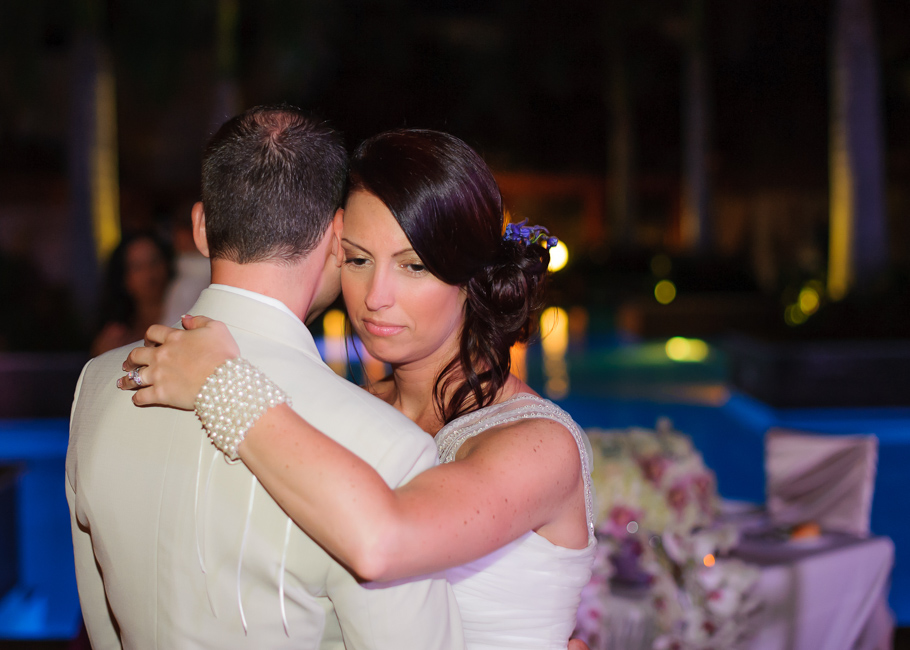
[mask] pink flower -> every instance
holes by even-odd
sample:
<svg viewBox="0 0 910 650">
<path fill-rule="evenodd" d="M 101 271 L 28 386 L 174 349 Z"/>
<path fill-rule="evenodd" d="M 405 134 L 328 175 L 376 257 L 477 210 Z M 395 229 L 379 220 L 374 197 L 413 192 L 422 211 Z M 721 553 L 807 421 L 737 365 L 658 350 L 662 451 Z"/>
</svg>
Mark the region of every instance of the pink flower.
<svg viewBox="0 0 910 650">
<path fill-rule="evenodd" d="M 712 493 L 712 489 L 713 482 L 709 476 L 705 474 L 695 474 L 692 480 L 692 483 L 696 493 L 700 497 L 710 496 Z"/>
<path fill-rule="evenodd" d="M 626 537 L 629 533 L 628 524 L 634 521 L 641 521 L 643 512 L 620 505 L 616 505 L 611 510 L 609 514 L 608 519 L 605 523 L 604 532 L 620 539 Z"/>
<path fill-rule="evenodd" d="M 667 501 L 670 507 L 677 512 L 679 516 L 689 503 L 689 496 L 686 483 L 681 481 L 674 484 L 667 492 Z"/>
<path fill-rule="evenodd" d="M 658 454 L 653 454 L 638 459 L 638 463 L 646 479 L 655 485 L 659 485 L 662 478 L 669 464 L 669 460 Z"/>
<path fill-rule="evenodd" d="M 693 477 L 691 482 L 694 492 L 699 503 L 704 510 L 709 510 L 714 492 L 714 483 L 711 477 L 706 474 L 698 474 Z"/>
</svg>

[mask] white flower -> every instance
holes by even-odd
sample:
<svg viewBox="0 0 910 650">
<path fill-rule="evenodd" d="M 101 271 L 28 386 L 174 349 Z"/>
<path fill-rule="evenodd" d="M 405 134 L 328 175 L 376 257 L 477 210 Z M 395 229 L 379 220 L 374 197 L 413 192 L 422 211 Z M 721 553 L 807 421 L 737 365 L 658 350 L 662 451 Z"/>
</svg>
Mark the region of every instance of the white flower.
<svg viewBox="0 0 910 650">
<path fill-rule="evenodd" d="M 724 581 L 724 575 L 723 571 L 719 565 L 709 567 L 703 566 L 696 568 L 695 573 L 696 580 L 701 588 L 708 592 L 718 589 Z"/>
<path fill-rule="evenodd" d="M 716 588 L 708 592 L 706 600 L 706 606 L 711 613 L 724 619 L 731 618 L 736 612 L 739 607 L 741 599 L 741 594 L 733 589 L 729 588 Z"/>
<path fill-rule="evenodd" d="M 757 570 L 740 561 L 721 558 L 737 543 L 737 531 L 731 527 L 712 527 L 719 505 L 715 478 L 688 437 L 675 430 L 668 419 L 660 419 L 655 431 L 639 428 L 588 431 L 593 451 L 592 477 L 596 495 L 597 529 L 602 536 L 590 586 L 583 593 L 578 622 L 579 629 L 588 629 L 590 639 L 597 640 L 596 624 L 604 618 L 602 595 L 607 592 L 614 565 L 611 557 L 619 552 L 624 567 L 631 559 L 633 567 L 650 576 L 650 591 L 660 633 L 653 647 L 657 650 L 703 650 L 736 647 L 750 625 L 756 606 L 749 593 L 758 576 Z"/>
<path fill-rule="evenodd" d="M 692 536 L 691 541 L 691 553 L 690 558 L 698 565 L 704 566 L 705 558 L 709 555 L 714 555 L 717 549 L 716 538 L 710 531 L 700 531 Z"/>
</svg>

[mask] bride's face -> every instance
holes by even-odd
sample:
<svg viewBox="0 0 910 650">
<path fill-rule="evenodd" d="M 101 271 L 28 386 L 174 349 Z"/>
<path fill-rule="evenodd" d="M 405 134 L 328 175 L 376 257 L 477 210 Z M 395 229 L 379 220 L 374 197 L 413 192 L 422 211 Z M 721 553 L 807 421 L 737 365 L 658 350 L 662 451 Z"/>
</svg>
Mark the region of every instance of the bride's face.
<svg viewBox="0 0 910 650">
<path fill-rule="evenodd" d="M 440 368 L 454 356 L 463 319 L 465 294 L 461 288 L 444 283 L 426 269 L 392 214 L 382 201 L 366 191 L 356 191 L 349 196 L 345 207 L 342 236 L 343 261 L 342 274 L 342 291 L 352 326 L 372 356 L 391 365 L 428 362 Z"/>
</svg>

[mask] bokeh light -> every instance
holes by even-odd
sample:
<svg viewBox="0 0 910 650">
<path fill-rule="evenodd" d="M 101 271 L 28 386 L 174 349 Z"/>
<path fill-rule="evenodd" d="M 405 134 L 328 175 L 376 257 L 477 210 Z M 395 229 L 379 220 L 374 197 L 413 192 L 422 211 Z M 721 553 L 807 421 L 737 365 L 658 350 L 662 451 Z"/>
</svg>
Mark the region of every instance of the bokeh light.
<svg viewBox="0 0 910 650">
<path fill-rule="evenodd" d="M 341 338 L 344 336 L 345 322 L 345 317 L 342 311 L 333 309 L 326 312 L 323 318 L 323 327 L 326 337 L 337 338 Z"/>
<path fill-rule="evenodd" d="M 798 303 L 787 306 L 785 310 L 784 317 L 785 323 L 790 326 L 797 326 L 803 324 L 809 318 L 801 309 Z"/>
<path fill-rule="evenodd" d="M 672 337 L 665 345 L 665 349 L 667 357 L 674 361 L 681 362 L 703 362 L 708 356 L 710 349 L 705 341 L 698 339 L 691 339 L 683 337 Z"/>
<path fill-rule="evenodd" d="M 662 280 L 655 285 L 654 296 L 659 303 L 666 305 L 671 303 L 676 298 L 677 292 L 676 286 L 672 281 L 666 280 Z"/>
<path fill-rule="evenodd" d="M 541 345 L 543 349 L 544 359 L 543 367 L 545 378 L 544 391 L 547 396 L 553 399 L 559 399 L 568 395 L 569 387 L 568 367 L 565 359 L 569 338 L 569 319 L 568 314 L 564 309 L 557 307 L 551 307 L 544 310 L 540 317 Z"/>
<path fill-rule="evenodd" d="M 564 355 L 568 346 L 569 321 L 568 314 L 565 310 L 559 307 L 550 307 L 541 312 L 540 321 L 541 344 L 546 355 Z"/>
<path fill-rule="evenodd" d="M 568 248 L 561 239 L 555 246 L 549 249 L 550 257 L 548 268 L 549 272 L 556 272 L 564 268 L 568 261 L 569 257 Z"/>
<path fill-rule="evenodd" d="M 812 315 L 818 310 L 820 303 L 820 297 L 818 292 L 814 287 L 808 286 L 802 289 L 799 294 L 798 303 L 800 310 L 806 315 Z"/>
<path fill-rule="evenodd" d="M 527 370 L 527 344 L 517 343 L 510 348 L 511 372 L 521 380 L 527 382 L 528 375 Z"/>
<path fill-rule="evenodd" d="M 323 324 L 325 347 L 325 361 L 338 375 L 345 376 L 346 370 L 345 314 L 339 310 L 329 310 L 323 317 Z"/>
</svg>

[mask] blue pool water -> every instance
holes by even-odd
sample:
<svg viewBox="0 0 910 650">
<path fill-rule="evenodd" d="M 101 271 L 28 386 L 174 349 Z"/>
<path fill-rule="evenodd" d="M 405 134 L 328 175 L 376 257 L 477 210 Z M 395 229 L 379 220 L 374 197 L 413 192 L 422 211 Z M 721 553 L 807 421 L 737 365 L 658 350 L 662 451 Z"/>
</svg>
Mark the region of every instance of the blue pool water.
<svg viewBox="0 0 910 650">
<path fill-rule="evenodd" d="M 893 538 L 897 552 L 890 601 L 900 624 L 910 625 L 910 523 L 904 515 L 902 500 L 910 479 L 905 478 L 910 462 L 910 408 L 879 409 L 799 409 L 777 410 L 723 387 L 723 359 L 715 352 L 703 365 L 672 364 L 653 344 L 570 351 L 568 356 L 570 387 L 569 396 L 557 400 L 584 427 L 617 428 L 632 426 L 653 427 L 658 417 L 669 417 L 680 431 L 690 435 L 708 465 L 715 471 L 722 497 L 760 502 L 764 496 L 763 435 L 772 426 L 828 433 L 875 433 L 880 441 L 879 463 L 872 517 L 873 532 Z M 68 512 L 63 489 L 67 426 L 66 419 L 0 421 L 0 463 L 17 463 L 22 469 L 18 484 L 19 584 L 0 603 L 0 639 L 60 639 L 72 637 L 78 629 L 79 611 L 72 562 Z M 530 383 L 540 390 L 546 383 L 538 350 L 530 350 L 528 362 Z"/>
<path fill-rule="evenodd" d="M 69 514 L 64 491 L 65 456 L 68 434 L 68 422 L 64 419 L 42 420 L 0 420 L 0 463 L 15 463 L 21 470 L 17 487 L 18 516 L 16 521 L 19 553 L 19 581 L 17 586 L 0 601 L 0 639 L 66 639 L 76 635 L 81 618 L 76 587 L 70 533 Z"/>
</svg>

